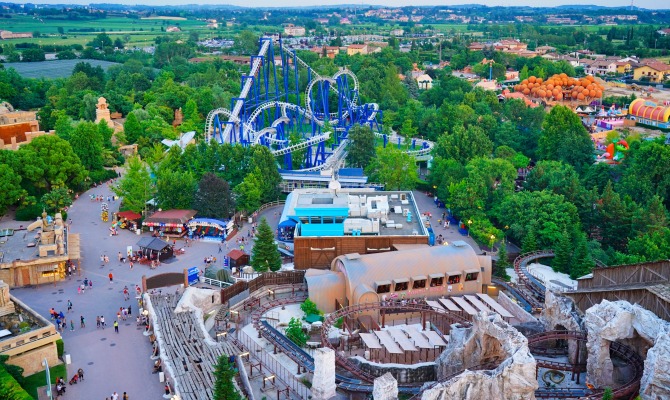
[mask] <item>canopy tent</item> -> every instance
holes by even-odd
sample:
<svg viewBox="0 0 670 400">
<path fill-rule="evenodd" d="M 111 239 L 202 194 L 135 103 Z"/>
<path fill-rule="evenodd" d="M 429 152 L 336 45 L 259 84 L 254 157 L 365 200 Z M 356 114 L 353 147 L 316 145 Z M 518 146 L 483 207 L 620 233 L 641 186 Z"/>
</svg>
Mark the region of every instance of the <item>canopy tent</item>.
<svg viewBox="0 0 670 400">
<path fill-rule="evenodd" d="M 158 211 L 143 221 L 142 225 L 149 227 L 151 231 L 157 230 L 161 232 L 182 236 L 187 232 L 186 224 L 196 215 L 197 211 L 193 210 L 183 210 L 173 209 L 175 210 Z"/>
<path fill-rule="evenodd" d="M 121 212 L 116 213 L 116 214 L 119 219 L 124 218 L 124 219 L 133 220 L 138 220 L 142 218 L 141 214 L 131 211 L 123 211 Z"/>
<path fill-rule="evenodd" d="M 234 231 L 234 225 L 233 221 L 225 221 L 209 218 L 195 218 L 188 221 L 187 225 L 189 232 L 189 236 L 195 235 L 200 237 L 221 239 L 225 239 Z"/>
<path fill-rule="evenodd" d="M 139 222 L 142 217 L 142 215 L 138 213 L 131 211 L 124 211 L 122 212 L 115 213 L 116 219 L 116 225 L 123 229 L 127 228 L 133 230 L 137 229 Z"/>
<path fill-rule="evenodd" d="M 166 242 L 160 239 L 153 237 L 145 237 L 135 244 L 140 248 L 141 255 L 151 260 L 155 260 L 157 258 L 161 261 L 163 261 L 173 257 L 173 251 L 172 247 Z"/>
</svg>

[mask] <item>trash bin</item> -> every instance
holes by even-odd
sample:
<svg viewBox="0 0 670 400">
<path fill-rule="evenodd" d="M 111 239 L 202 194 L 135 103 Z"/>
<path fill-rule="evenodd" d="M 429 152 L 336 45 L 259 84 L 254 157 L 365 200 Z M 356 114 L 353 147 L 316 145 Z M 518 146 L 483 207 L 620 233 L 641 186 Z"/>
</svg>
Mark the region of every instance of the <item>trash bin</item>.
<svg viewBox="0 0 670 400">
<path fill-rule="evenodd" d="M 64 356 L 66 365 L 70 365 L 71 363 L 71 355 L 69 354 L 65 354 Z"/>
<path fill-rule="evenodd" d="M 251 217 L 248 218 L 248 223 L 251 224 L 253 223 L 253 218 Z"/>
<path fill-rule="evenodd" d="M 159 372 L 159 382 L 164 382 L 165 380 L 165 376 L 164 372 Z"/>
</svg>

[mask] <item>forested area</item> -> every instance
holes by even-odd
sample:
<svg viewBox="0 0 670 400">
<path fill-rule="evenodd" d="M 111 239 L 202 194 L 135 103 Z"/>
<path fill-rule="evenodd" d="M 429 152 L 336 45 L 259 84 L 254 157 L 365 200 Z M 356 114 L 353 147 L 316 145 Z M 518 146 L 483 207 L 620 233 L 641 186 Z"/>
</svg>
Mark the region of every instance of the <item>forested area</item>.
<svg viewBox="0 0 670 400">
<path fill-rule="evenodd" d="M 670 257 L 670 230 L 666 219 L 670 196 L 670 148 L 659 141 L 645 141 L 632 134 L 626 137 L 631 149 L 620 165 L 593 164 L 593 147 L 587 132 L 573 111 L 560 105 L 547 112 L 541 107 L 529 108 L 520 100 L 499 101 L 495 93 L 473 88 L 469 82 L 452 76 L 448 68 L 428 71 L 435 81 L 432 89 L 420 91 L 414 81 L 397 77 L 412 70 L 413 64 L 421 61 L 421 47 L 403 54 L 390 45 L 377 54 L 349 56 L 341 53 L 332 60 L 307 51 L 298 54 L 319 73 L 327 77 L 346 65 L 359 77 L 362 102 L 376 102 L 384 112 L 383 124 L 385 132 L 396 131 L 405 137 L 423 137 L 436 143 L 430 172 L 425 181 L 419 180 L 413 160 L 400 150 L 375 148 L 375 137 L 364 129 L 352 130 L 348 165 L 365 168 L 372 182 L 385 182 L 388 188 L 432 190 L 463 221 L 470 221 L 471 234 L 482 243 L 506 238 L 519 244 L 526 251 L 548 247 L 557 251 L 554 267 L 575 277 L 586 274 L 597 259 L 609 265 Z M 153 59 L 141 54 L 126 54 L 124 62 L 106 72 L 82 62 L 68 79 L 46 80 L 23 79 L 14 71 L 0 68 L 0 98 L 21 109 L 39 109 L 41 129 L 55 129 L 57 135 L 39 137 L 15 152 L 0 150 L 0 187 L 6 195 L 0 201 L 2 211 L 13 205 L 31 216 L 44 205 L 53 211 L 68 206 L 72 194 L 115 175 L 108 168 L 126 163 L 126 173 L 117 190 L 127 208 L 141 212 L 147 200 L 155 197 L 160 208 L 196 208 L 213 217 L 227 218 L 237 210 L 250 211 L 279 197 L 277 161 L 265 147 L 245 147 L 199 142 L 184 149 L 173 148 L 166 152 L 161 139 L 177 139 L 182 132 L 194 130 L 202 140 L 206 113 L 217 107 L 230 107 L 230 100 L 240 92 L 240 77 L 247 69 L 222 60 L 191 64 L 186 58 L 194 53 L 189 44 L 160 39 Z M 500 53 L 471 52 L 456 44 L 444 49 L 452 64 L 477 62 L 487 55 L 498 62 L 539 76 L 557 73 L 576 74 L 569 64 L 509 57 Z M 96 101 L 102 95 L 108 100 L 111 111 L 124 114 L 124 133 L 112 140 L 112 131 L 105 123 L 94 125 Z M 234 48 L 240 53 L 249 52 L 258 39 L 247 33 L 239 36 Z M 138 143 L 140 157 L 124 160 L 117 151 L 119 144 Z M 521 188 L 516 187 L 517 170 L 535 165 Z M 174 110 L 183 109 L 183 125 L 173 128 Z M 307 74 L 300 74 L 301 83 L 307 84 Z"/>
</svg>

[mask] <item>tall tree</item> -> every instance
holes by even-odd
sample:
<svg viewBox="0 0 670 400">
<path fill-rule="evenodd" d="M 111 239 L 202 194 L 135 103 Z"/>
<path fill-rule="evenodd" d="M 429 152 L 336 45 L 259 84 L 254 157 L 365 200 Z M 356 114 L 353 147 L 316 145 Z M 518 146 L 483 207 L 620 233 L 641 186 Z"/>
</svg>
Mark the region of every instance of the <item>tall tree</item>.
<svg viewBox="0 0 670 400">
<path fill-rule="evenodd" d="M 542 159 L 562 161 L 573 166 L 579 172 L 583 171 L 594 162 L 594 151 L 592 142 L 588 133 L 578 116 L 570 109 L 564 106 L 556 106 L 551 111 L 544 119 L 542 133 L 540 137 L 538 150 L 539 154 Z"/>
<path fill-rule="evenodd" d="M 378 148 L 376 153 L 377 155 L 366 169 L 372 181 L 384 184 L 387 190 L 410 190 L 415 187 L 418 177 L 417 169 L 414 158 L 408 154 L 398 149 L 389 146 L 386 148 Z"/>
<path fill-rule="evenodd" d="M 374 157 L 375 155 L 375 136 L 371 129 L 367 126 L 355 125 L 348 132 L 347 161 L 349 165 L 353 167 L 366 168 Z"/>
<path fill-rule="evenodd" d="M 187 209 L 192 206 L 197 183 L 193 173 L 189 171 L 177 171 L 165 169 L 161 169 L 157 175 L 156 186 L 157 191 L 156 196 L 157 202 L 161 208 L 168 209 Z"/>
<path fill-rule="evenodd" d="M 261 192 L 261 202 L 266 203 L 277 200 L 280 194 L 279 185 L 282 180 L 281 176 L 278 171 L 278 167 L 275 159 L 270 150 L 264 146 L 253 146 L 250 168 L 253 172 L 257 167 L 259 171 L 259 180 Z"/>
<path fill-rule="evenodd" d="M 130 157 L 128 161 L 125 175 L 120 179 L 118 187 L 113 187 L 113 191 L 122 199 L 124 208 L 138 213 L 145 209 L 146 203 L 154 196 L 155 190 L 148 168 L 145 163 L 142 162 L 139 157 Z"/>
<path fill-rule="evenodd" d="M 54 135 L 44 135 L 36 138 L 26 145 L 20 147 L 17 153 L 22 177 L 29 181 L 39 190 L 48 192 L 55 188 L 65 186 L 73 188 L 82 183 L 86 176 L 86 172 L 79 159 L 68 142 Z"/>
<path fill-rule="evenodd" d="M 481 128 L 474 126 L 469 126 L 467 129 L 462 126 L 455 126 L 450 134 L 445 134 L 439 137 L 437 143 L 435 152 L 438 156 L 449 159 L 454 159 L 460 163 L 465 164 L 470 160 L 476 157 L 486 157 L 490 156 L 493 150 L 493 144 L 486 134 Z"/>
<path fill-rule="evenodd" d="M 241 183 L 234 188 L 234 192 L 236 196 L 235 199 L 238 209 L 250 213 L 258 209 L 261 205 L 261 194 L 262 176 L 259 169 L 257 168 L 247 175 Z"/>
<path fill-rule="evenodd" d="M 135 113 L 131 112 L 128 116 L 124 124 L 124 132 L 126 140 L 129 144 L 137 143 L 139 138 L 144 135 L 143 129 Z"/>
<path fill-rule="evenodd" d="M 17 203 L 21 197 L 25 196 L 25 192 L 20 185 L 22 180 L 21 176 L 8 165 L 4 163 L 0 163 L 0 192 L 3 196 L 0 196 L 0 217 L 7 211 L 7 207 Z"/>
<path fill-rule="evenodd" d="M 554 250 L 555 255 L 552 262 L 552 267 L 555 271 L 562 272 L 568 272 L 570 268 L 572 252 L 572 244 L 569 235 L 564 231 L 560 237 L 556 246 Z"/>
<path fill-rule="evenodd" d="M 96 124 L 89 122 L 79 122 L 76 126 L 70 136 L 69 141 L 75 153 L 79 158 L 83 166 L 90 171 L 99 170 L 103 168 L 103 160 L 102 156 L 103 144 L 103 139 L 99 132 Z"/>
<path fill-rule="evenodd" d="M 255 245 L 252 250 L 251 265 L 257 272 L 264 272 L 269 270 L 274 271 L 278 271 L 281 267 L 281 256 L 277 247 L 272 229 L 265 218 L 262 218 L 258 226 L 258 231 Z"/>
<path fill-rule="evenodd" d="M 230 361 L 230 359 L 227 355 L 223 355 L 218 358 L 218 361 L 215 367 L 214 375 L 215 379 L 214 388 L 214 400 L 238 400 L 242 398 L 235 388 L 233 381 L 237 372 L 234 366 Z"/>
<path fill-rule="evenodd" d="M 532 226 L 530 226 L 526 234 L 523 238 L 522 243 L 522 253 L 526 253 L 535 251 L 539 249 L 537 241 L 537 238 L 535 234 L 535 228 Z"/>
<path fill-rule="evenodd" d="M 235 211 L 235 207 L 229 183 L 209 171 L 201 178 L 194 196 L 193 208 L 197 210 L 199 215 L 214 218 L 228 220 Z"/>
<path fill-rule="evenodd" d="M 72 203 L 72 198 L 69 193 L 67 188 L 61 187 L 62 188 L 57 188 L 42 196 L 41 201 L 50 209 L 48 210 L 56 213 L 60 212 L 66 207 L 70 206 Z"/>
</svg>

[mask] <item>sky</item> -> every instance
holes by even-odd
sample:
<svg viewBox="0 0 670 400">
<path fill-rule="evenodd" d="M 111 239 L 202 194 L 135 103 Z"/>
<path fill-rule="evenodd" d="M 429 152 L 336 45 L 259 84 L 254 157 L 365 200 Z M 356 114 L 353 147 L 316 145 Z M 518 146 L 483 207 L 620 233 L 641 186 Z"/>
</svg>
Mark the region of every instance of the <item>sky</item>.
<svg viewBox="0 0 670 400">
<path fill-rule="evenodd" d="M 407 6 L 434 5 L 445 6 L 463 4 L 484 4 L 488 6 L 541 6 L 548 7 L 564 5 L 586 4 L 613 7 L 617 6 L 626 7 L 630 5 L 630 0 L 544 0 L 540 2 L 531 0 L 251 0 L 145 0 L 141 1 L 133 0 L 101 0 L 97 1 L 83 0 L 34 0 L 29 2 L 40 4 L 92 4 L 99 3 L 151 5 L 162 6 L 191 4 L 226 4 L 250 7 L 284 7 L 307 6 L 353 4 L 361 4 L 379 6 Z M 651 9 L 670 9 L 670 1 L 646 0 L 634 0 L 634 6 Z M 17 1 L 17 3 L 24 3 L 29 1 Z"/>
</svg>

